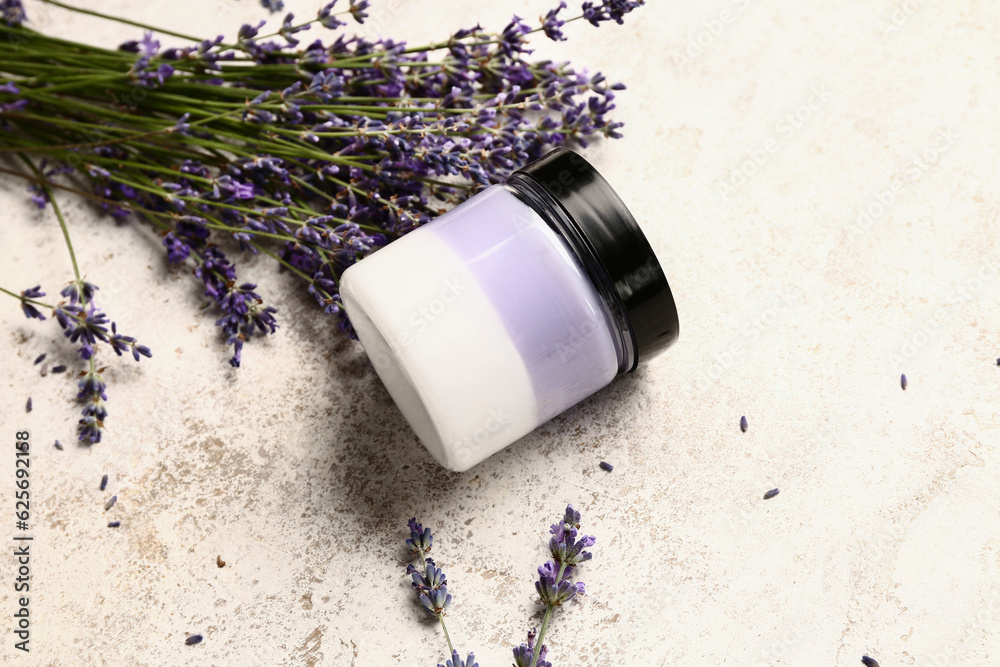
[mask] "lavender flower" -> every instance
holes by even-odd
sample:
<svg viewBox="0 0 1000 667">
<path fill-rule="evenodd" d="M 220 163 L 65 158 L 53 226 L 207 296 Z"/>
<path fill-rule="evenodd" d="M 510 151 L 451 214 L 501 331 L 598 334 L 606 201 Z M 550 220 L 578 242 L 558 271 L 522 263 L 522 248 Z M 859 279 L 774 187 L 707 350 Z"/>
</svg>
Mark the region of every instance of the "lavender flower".
<svg viewBox="0 0 1000 667">
<path fill-rule="evenodd" d="M 21 0 L 0 0 L 0 14 L 7 25 L 12 27 L 19 26 L 27 19 Z"/>
<path fill-rule="evenodd" d="M 411 549 L 414 554 L 418 553 L 423 554 L 429 552 L 433 543 L 433 539 L 430 528 L 425 528 L 412 517 L 408 524 L 410 531 L 410 536 L 405 543 Z"/>
<path fill-rule="evenodd" d="M 560 30 L 565 23 L 565 21 L 558 19 L 558 13 L 567 7 L 565 0 L 561 0 L 558 6 L 546 13 L 542 19 L 542 24 L 543 30 L 547 37 L 555 41 L 564 41 L 566 38 Z"/>
<path fill-rule="evenodd" d="M 32 304 L 28 303 L 27 299 L 37 299 L 45 296 L 45 293 L 40 290 L 40 285 L 35 286 L 21 291 L 21 307 L 26 317 L 30 319 L 35 318 L 42 320 L 46 319 Z"/>
<path fill-rule="evenodd" d="M 411 585 L 417 592 L 420 602 L 431 613 L 439 617 L 450 604 L 453 596 L 448 593 L 446 576 L 442 569 L 437 568 L 433 560 L 424 555 L 430 551 L 433 540 L 430 528 L 425 528 L 413 518 L 409 521 L 410 535 L 406 542 L 412 553 L 420 556 L 423 567 L 423 574 L 410 563 L 407 567 L 407 573 L 412 579 Z"/>
<path fill-rule="evenodd" d="M 567 505 L 564 515 L 558 523 L 551 525 L 550 530 L 551 537 L 549 547 L 554 560 L 548 561 L 538 568 L 539 579 L 534 584 L 540 600 L 545 606 L 541 634 L 538 638 L 538 644 L 542 643 L 554 610 L 585 591 L 585 583 L 571 581 L 570 576 L 579 564 L 592 558 L 592 554 L 582 550 L 593 546 L 597 540 L 590 535 L 577 539 L 581 516 L 571 505 Z M 534 652 L 535 633 L 533 629 L 528 636 L 528 642 L 514 649 L 515 667 L 552 667 L 546 660 L 547 649 L 543 644 L 536 656 Z"/>
<path fill-rule="evenodd" d="M 552 664 L 546 660 L 548 650 L 545 645 L 541 645 L 538 649 L 538 656 L 535 660 L 535 648 L 536 632 L 533 627 L 528 633 L 527 638 L 527 643 L 518 646 L 513 649 L 514 661 L 514 667 L 531 667 L 533 664 L 536 667 L 552 667 Z"/>
<path fill-rule="evenodd" d="M 622 24 L 624 15 L 644 4 L 644 0 L 633 1 L 619 0 L 604 0 L 601 3 L 595 6 L 593 2 L 585 2 L 583 5 L 583 17 L 596 27 L 602 22 L 610 20 L 614 20 L 617 24 Z"/>
<path fill-rule="evenodd" d="M 321 25 L 327 29 L 334 30 L 342 26 L 346 26 L 347 23 L 336 18 L 332 11 L 338 0 L 334 0 L 325 5 L 318 11 L 317 18 Z"/>
<path fill-rule="evenodd" d="M 550 532 L 553 536 L 550 540 L 550 551 L 555 562 L 568 569 L 573 567 L 592 558 L 592 553 L 582 550 L 593 546 L 597 539 L 592 536 L 584 536 L 577 540 L 577 531 L 580 526 L 580 513 L 568 505 L 562 521 L 550 527 Z"/>
<path fill-rule="evenodd" d="M 453 650 L 451 658 L 447 660 L 445 664 L 438 664 L 438 667 L 479 667 L 478 662 L 476 662 L 474 654 L 470 652 L 465 661 L 462 660 L 457 650 Z"/>
<path fill-rule="evenodd" d="M 261 0 L 261 5 L 272 13 L 275 13 L 283 10 L 284 6 L 283 0 Z"/>
<path fill-rule="evenodd" d="M 370 6 L 369 0 L 350 0 L 349 12 L 357 23 L 362 24 L 368 16 L 367 11 Z"/>
<path fill-rule="evenodd" d="M 560 568 L 551 560 L 538 568 L 539 578 L 535 586 L 541 600 L 546 606 L 559 606 L 572 599 L 576 594 L 585 592 L 584 582 L 571 582 L 567 579 L 558 579 Z"/>
<path fill-rule="evenodd" d="M 453 600 L 452 595 L 448 592 L 446 575 L 442 569 L 437 567 L 433 559 L 426 556 L 431 548 L 433 538 L 429 528 L 425 528 L 413 518 L 408 522 L 410 537 L 404 541 L 411 554 L 420 556 L 421 569 L 411 564 L 407 565 L 406 572 L 411 578 L 411 586 L 416 592 L 423 607 L 438 620 L 446 637 L 452 657 L 443 665 L 437 667 L 478 667 L 473 654 L 470 652 L 466 660 L 462 661 L 458 652 L 453 647 L 447 631 L 444 613 Z"/>
</svg>

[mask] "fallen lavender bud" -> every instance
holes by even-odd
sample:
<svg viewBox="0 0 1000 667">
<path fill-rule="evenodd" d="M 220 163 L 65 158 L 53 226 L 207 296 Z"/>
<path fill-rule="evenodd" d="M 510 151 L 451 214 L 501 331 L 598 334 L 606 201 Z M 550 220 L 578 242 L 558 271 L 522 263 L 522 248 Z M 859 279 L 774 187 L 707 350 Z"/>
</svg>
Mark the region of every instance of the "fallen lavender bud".
<svg viewBox="0 0 1000 667">
<path fill-rule="evenodd" d="M 101 477 L 100 488 L 101 491 L 105 490 L 109 479 L 109 475 L 105 474 Z"/>
<path fill-rule="evenodd" d="M 54 445 L 56 449 L 61 451 L 63 450 L 63 446 L 60 442 L 59 440 L 55 440 L 55 441 Z"/>
<path fill-rule="evenodd" d="M 42 364 L 40 371 L 41 376 L 44 377 L 48 375 L 49 371 L 49 366 L 48 362 L 46 362 Z"/>
<path fill-rule="evenodd" d="M 901 388 L 905 391 L 907 388 L 908 383 L 907 378 L 905 374 L 902 374 L 900 378 L 900 382 Z"/>
<path fill-rule="evenodd" d="M 221 555 L 217 555 L 216 563 L 218 568 L 222 568 L 226 566 L 226 561 L 222 560 Z"/>
<path fill-rule="evenodd" d="M 195 634 L 190 636 L 185 639 L 185 645 L 192 645 L 200 643 L 203 639 L 203 636 L 199 634 Z"/>
<path fill-rule="evenodd" d="M 117 495 L 113 495 L 106 503 L 105 506 L 105 510 L 107 511 L 111 509 L 115 504 L 117 501 Z"/>
<path fill-rule="evenodd" d="M 52 368 L 51 371 L 52 373 L 56 374 L 65 372 L 67 368 L 65 365 L 60 364 Z"/>
<path fill-rule="evenodd" d="M 763 499 L 767 500 L 772 498 L 779 494 L 780 491 L 777 487 L 768 491 L 763 495 Z"/>
<path fill-rule="evenodd" d="M 30 413 L 32 410 L 32 400 L 30 396 L 27 400 L 26 405 L 26 412 Z"/>
<path fill-rule="evenodd" d="M 44 353 L 40 355 L 34 360 L 34 365 L 37 365 L 43 361 L 44 361 L 47 355 Z"/>
<path fill-rule="evenodd" d="M 113 521 L 108 523 L 108 527 L 111 528 L 115 528 L 120 527 L 121 523 L 120 521 Z"/>
<path fill-rule="evenodd" d="M 599 467 L 608 472 L 612 471 L 614 467 L 613 465 L 607 462 L 603 461 L 599 462 Z"/>
<path fill-rule="evenodd" d="M 749 425 L 746 416 L 742 416 L 740 420 L 740 425 L 741 431 L 745 433 L 748 429 Z"/>
<path fill-rule="evenodd" d="M 864 655 L 861 660 L 865 667 L 879 667 L 878 661 L 873 658 L 869 657 L 868 655 Z"/>
</svg>

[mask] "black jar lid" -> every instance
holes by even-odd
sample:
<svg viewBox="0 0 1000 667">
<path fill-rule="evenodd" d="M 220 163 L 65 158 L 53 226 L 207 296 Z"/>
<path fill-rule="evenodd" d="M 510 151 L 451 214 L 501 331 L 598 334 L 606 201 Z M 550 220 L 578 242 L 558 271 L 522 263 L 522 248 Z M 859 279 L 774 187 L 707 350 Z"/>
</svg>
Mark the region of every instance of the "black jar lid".
<svg viewBox="0 0 1000 667">
<path fill-rule="evenodd" d="M 520 175 L 529 177 L 557 202 L 572 224 L 575 238 L 586 246 L 585 267 L 606 300 L 611 300 L 622 318 L 623 333 L 631 337 L 633 358 L 627 360 L 626 371 L 634 370 L 639 362 L 648 360 L 674 343 L 679 336 L 679 322 L 675 303 L 661 267 L 649 243 L 628 208 L 606 180 L 581 155 L 566 149 L 558 148 L 513 174 L 513 181 Z"/>
</svg>

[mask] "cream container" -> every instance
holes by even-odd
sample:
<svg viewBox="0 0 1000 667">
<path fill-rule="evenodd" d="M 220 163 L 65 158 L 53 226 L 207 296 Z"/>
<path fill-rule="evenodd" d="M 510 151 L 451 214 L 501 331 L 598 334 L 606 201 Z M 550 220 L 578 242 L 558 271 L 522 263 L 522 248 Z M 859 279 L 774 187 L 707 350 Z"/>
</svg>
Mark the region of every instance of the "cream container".
<svg viewBox="0 0 1000 667">
<path fill-rule="evenodd" d="M 442 465 L 458 472 L 470 468 L 673 344 L 678 336 L 678 315 L 667 281 L 652 249 L 623 202 L 599 173 L 578 154 L 560 148 L 512 175 L 505 184 L 490 186 L 454 209 L 375 252 L 345 271 L 340 284 L 341 298 L 360 341 L 387 390 L 422 443 Z"/>
</svg>

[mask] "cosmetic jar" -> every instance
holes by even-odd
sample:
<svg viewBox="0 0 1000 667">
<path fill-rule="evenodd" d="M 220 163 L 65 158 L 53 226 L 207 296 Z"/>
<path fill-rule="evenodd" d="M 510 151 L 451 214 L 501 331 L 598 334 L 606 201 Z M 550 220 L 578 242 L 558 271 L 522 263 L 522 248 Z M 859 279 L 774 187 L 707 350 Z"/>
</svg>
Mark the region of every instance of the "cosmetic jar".
<svg viewBox="0 0 1000 667">
<path fill-rule="evenodd" d="M 631 213 L 606 181 L 581 155 L 559 148 L 511 175 L 505 184 L 492 185 L 446 213 L 371 254 L 345 271 L 340 284 L 341 298 L 358 337 L 385 387 L 422 443 L 443 466 L 458 472 L 472 467 L 670 346 L 679 337 L 676 306 L 658 260 Z"/>
</svg>

